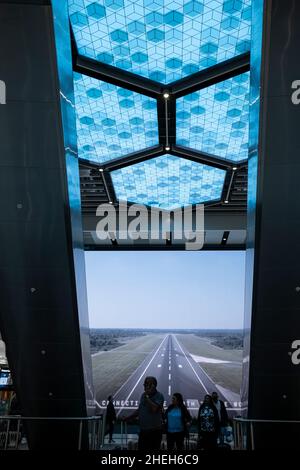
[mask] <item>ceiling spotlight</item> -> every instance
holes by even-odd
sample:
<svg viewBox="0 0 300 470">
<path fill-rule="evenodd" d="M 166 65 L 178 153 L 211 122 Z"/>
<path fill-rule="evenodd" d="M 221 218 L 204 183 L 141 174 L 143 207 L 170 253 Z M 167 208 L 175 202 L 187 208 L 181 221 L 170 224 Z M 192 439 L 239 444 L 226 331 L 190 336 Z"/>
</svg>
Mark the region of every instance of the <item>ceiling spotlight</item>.
<svg viewBox="0 0 300 470">
<path fill-rule="evenodd" d="M 237 167 L 233 167 L 232 169 L 233 171 L 237 170 Z"/>
<path fill-rule="evenodd" d="M 165 149 L 166 151 L 170 151 L 170 146 L 166 146 Z"/>
<path fill-rule="evenodd" d="M 109 201 L 109 204 L 113 204 L 113 201 Z"/>
<path fill-rule="evenodd" d="M 163 95 L 164 99 L 168 99 L 170 96 L 171 95 L 167 92 L 164 92 Z"/>
<path fill-rule="evenodd" d="M 224 203 L 227 204 L 230 202 L 227 200 L 225 200 Z"/>
<path fill-rule="evenodd" d="M 102 172 L 104 171 L 103 168 L 100 168 L 99 171 Z"/>
</svg>

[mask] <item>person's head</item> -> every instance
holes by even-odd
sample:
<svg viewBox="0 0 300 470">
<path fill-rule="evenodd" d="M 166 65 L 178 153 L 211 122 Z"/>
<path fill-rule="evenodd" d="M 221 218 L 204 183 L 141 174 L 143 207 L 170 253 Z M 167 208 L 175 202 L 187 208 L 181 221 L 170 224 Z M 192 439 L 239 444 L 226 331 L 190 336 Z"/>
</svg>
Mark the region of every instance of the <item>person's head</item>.
<svg viewBox="0 0 300 470">
<path fill-rule="evenodd" d="M 157 380 L 155 377 L 151 376 L 147 376 L 144 381 L 144 389 L 146 394 L 154 394 L 156 391 L 157 384 Z"/>
<path fill-rule="evenodd" d="M 217 403 L 218 401 L 218 394 L 215 390 L 213 393 L 212 391 L 211 397 L 214 403 Z"/>
<path fill-rule="evenodd" d="M 208 394 L 204 396 L 204 402 L 203 400 L 204 405 L 211 405 L 213 404 L 212 399 L 212 397 Z"/>
<path fill-rule="evenodd" d="M 112 400 L 112 395 L 109 395 L 107 399 L 108 402 L 111 402 Z"/>
<path fill-rule="evenodd" d="M 180 407 L 184 406 L 183 405 L 183 398 L 181 394 L 179 393 L 174 393 L 172 397 L 172 405 Z"/>
</svg>

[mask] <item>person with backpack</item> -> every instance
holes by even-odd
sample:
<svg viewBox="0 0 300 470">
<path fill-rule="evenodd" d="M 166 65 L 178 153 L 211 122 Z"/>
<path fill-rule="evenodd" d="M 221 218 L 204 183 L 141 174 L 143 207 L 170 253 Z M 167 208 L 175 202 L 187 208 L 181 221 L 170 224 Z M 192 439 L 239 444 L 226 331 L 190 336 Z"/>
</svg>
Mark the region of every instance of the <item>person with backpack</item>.
<svg viewBox="0 0 300 470">
<path fill-rule="evenodd" d="M 219 437 L 218 435 L 219 442 L 222 446 L 224 444 L 225 432 L 229 422 L 227 411 L 225 405 L 223 401 L 219 399 L 218 394 L 215 390 L 211 395 L 213 403 L 217 410 L 220 424 L 219 431 Z"/>
<path fill-rule="evenodd" d="M 204 400 L 202 404 L 199 409 L 198 416 L 198 423 L 199 437 L 198 444 L 200 449 L 207 450 L 211 450 L 217 448 L 217 438 L 219 433 L 220 423 L 217 410 L 213 403 L 212 397 L 209 395 L 205 395 Z"/>
</svg>

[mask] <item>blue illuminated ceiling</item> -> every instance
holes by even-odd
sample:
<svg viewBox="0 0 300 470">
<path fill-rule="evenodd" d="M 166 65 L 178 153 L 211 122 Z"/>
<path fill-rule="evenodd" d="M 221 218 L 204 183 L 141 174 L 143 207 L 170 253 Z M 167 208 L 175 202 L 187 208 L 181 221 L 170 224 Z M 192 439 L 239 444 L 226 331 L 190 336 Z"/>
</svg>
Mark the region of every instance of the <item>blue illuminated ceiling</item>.
<svg viewBox="0 0 300 470">
<path fill-rule="evenodd" d="M 80 158 L 99 163 L 107 162 L 111 160 L 158 144 L 158 125 L 156 100 L 134 92 L 85 76 L 74 73 L 74 86 L 77 120 L 78 151 Z"/>
<path fill-rule="evenodd" d="M 79 54 L 162 83 L 170 83 L 250 50 L 251 0 L 144 0 L 68 0 L 70 17 Z"/>
<path fill-rule="evenodd" d="M 236 162 L 247 159 L 248 155 L 249 97 L 249 72 L 230 79 L 188 95 L 178 99 L 176 103 L 176 130 L 177 144 L 221 157 Z"/>
<path fill-rule="evenodd" d="M 111 172 L 111 175 L 116 195 L 118 200 L 129 201 L 163 209 L 170 210 L 181 207 L 220 199 L 222 194 L 226 171 L 206 165 L 194 162 L 171 155 L 168 154 L 119 169 Z"/>
</svg>

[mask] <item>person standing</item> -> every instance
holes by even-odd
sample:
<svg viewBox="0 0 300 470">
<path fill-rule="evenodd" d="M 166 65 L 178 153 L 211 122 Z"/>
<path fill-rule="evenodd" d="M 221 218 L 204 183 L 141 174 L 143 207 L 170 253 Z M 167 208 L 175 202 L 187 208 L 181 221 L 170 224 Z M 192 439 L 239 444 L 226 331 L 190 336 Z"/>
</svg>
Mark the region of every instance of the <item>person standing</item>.
<svg viewBox="0 0 300 470">
<path fill-rule="evenodd" d="M 113 438 L 114 424 L 116 420 L 116 414 L 111 395 L 107 398 L 108 402 L 106 410 L 106 416 L 107 432 L 109 435 L 109 443 L 114 443 Z"/>
<path fill-rule="evenodd" d="M 217 438 L 219 431 L 219 421 L 218 414 L 217 410 L 214 405 L 212 399 L 210 395 L 205 395 L 204 400 L 202 404 L 199 409 L 198 416 L 199 440 L 199 448 L 205 450 L 211 450 L 216 448 L 217 444 Z"/>
<path fill-rule="evenodd" d="M 171 452 L 176 444 L 176 450 L 179 451 L 183 450 L 184 444 L 184 437 L 188 434 L 188 429 L 192 421 L 191 416 L 187 408 L 184 404 L 182 395 L 179 393 L 174 393 L 172 397 L 172 403 L 167 409 L 165 415 L 166 420 L 167 442 L 167 450 Z"/>
<path fill-rule="evenodd" d="M 219 433 L 219 442 L 221 445 L 224 444 L 225 430 L 228 425 L 229 419 L 228 421 L 228 416 L 227 411 L 225 405 L 223 401 L 219 399 L 218 394 L 215 390 L 211 395 L 213 402 L 214 405 L 217 410 L 220 424 Z"/>
<path fill-rule="evenodd" d="M 163 421 L 163 408 L 164 398 L 162 394 L 157 391 L 157 379 L 152 376 L 147 376 L 144 381 L 144 392 L 141 396 L 138 409 L 133 413 L 122 420 L 127 421 L 135 417 L 139 417 L 139 424 L 140 428 L 138 444 L 138 450 L 142 451 L 146 451 L 150 450 L 154 451 L 158 451 L 161 445 Z"/>
</svg>

